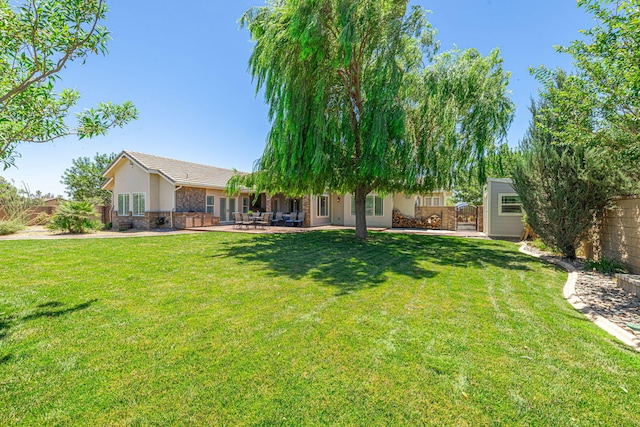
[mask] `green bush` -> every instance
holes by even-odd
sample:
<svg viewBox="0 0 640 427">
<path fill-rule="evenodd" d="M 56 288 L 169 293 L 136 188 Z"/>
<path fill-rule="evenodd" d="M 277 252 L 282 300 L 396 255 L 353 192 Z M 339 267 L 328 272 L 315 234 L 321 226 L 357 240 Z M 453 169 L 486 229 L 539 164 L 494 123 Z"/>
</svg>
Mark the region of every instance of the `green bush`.
<svg viewBox="0 0 640 427">
<path fill-rule="evenodd" d="M 4 235 L 13 234 L 25 228 L 24 222 L 17 220 L 11 220 L 7 221 L 0 221 L 0 235 Z"/>
<path fill-rule="evenodd" d="M 542 100 L 531 104 L 532 120 L 525 136 L 520 143 L 521 156 L 517 158 L 512 171 L 513 185 L 521 200 L 523 209 L 527 216 L 527 222 L 547 246 L 557 248 L 566 258 L 576 259 L 576 250 L 595 224 L 595 219 L 608 207 L 615 196 L 627 194 L 631 184 L 625 175 L 612 163 L 610 152 L 598 147 L 592 147 L 578 141 L 558 141 L 554 136 L 555 131 L 563 130 L 567 124 L 550 113 L 554 100 L 542 93 Z M 567 79 L 566 74 L 558 74 L 556 82 L 558 90 L 565 86 Z"/>
<path fill-rule="evenodd" d="M 65 202 L 61 203 L 56 212 L 47 226 L 47 228 L 55 231 L 58 230 L 66 231 L 73 234 L 77 234 L 86 233 L 93 230 L 98 230 L 103 227 L 102 223 L 96 219 L 98 214 L 93 206 L 90 202 L 82 201 L 78 202 Z"/>
<path fill-rule="evenodd" d="M 588 259 L 584 261 L 583 268 L 585 270 L 594 270 L 604 274 L 627 273 L 627 269 L 620 263 L 613 259 L 608 259 L 604 258 L 599 260 Z"/>
</svg>

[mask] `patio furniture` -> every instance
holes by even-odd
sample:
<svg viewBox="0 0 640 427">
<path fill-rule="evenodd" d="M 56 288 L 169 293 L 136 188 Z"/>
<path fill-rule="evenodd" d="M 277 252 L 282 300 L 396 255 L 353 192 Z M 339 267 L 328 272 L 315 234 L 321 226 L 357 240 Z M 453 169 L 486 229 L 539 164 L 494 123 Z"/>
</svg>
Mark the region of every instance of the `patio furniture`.
<svg viewBox="0 0 640 427">
<path fill-rule="evenodd" d="M 265 226 L 270 226 L 270 218 L 272 214 L 271 212 L 265 212 L 262 216 L 257 222 L 256 220 L 256 225 L 260 225 L 264 230 Z"/>
<path fill-rule="evenodd" d="M 293 221 L 293 225 L 296 226 L 302 227 L 304 220 L 305 216 L 305 212 L 299 212 L 298 215 L 297 219 Z"/>
<path fill-rule="evenodd" d="M 293 213 L 289 214 L 289 218 L 287 220 L 286 215 L 284 215 L 285 221 L 285 226 L 293 226 L 295 221 L 297 217 L 297 213 L 295 212 L 291 212 Z"/>
<path fill-rule="evenodd" d="M 271 219 L 271 224 L 272 226 L 277 225 L 282 225 L 284 224 L 283 213 L 281 212 L 276 212 L 275 216 L 276 217 Z"/>
<path fill-rule="evenodd" d="M 238 212 L 234 212 L 233 214 L 234 222 L 233 228 L 235 228 L 240 229 L 243 225 L 242 214 Z"/>
<path fill-rule="evenodd" d="M 255 227 L 255 223 L 248 213 L 243 213 L 242 216 L 242 225 L 246 227 L 248 230 L 249 226 L 254 225 Z"/>
</svg>

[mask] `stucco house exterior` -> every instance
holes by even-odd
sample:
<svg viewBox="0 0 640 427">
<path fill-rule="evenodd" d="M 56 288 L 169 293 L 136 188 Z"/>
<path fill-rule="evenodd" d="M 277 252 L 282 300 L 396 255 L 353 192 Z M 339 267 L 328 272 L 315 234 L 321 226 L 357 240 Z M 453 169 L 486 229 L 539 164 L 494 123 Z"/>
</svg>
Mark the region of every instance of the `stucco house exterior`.
<svg viewBox="0 0 640 427">
<path fill-rule="evenodd" d="M 512 184 L 512 180 L 507 178 L 489 178 L 485 186 L 483 199 L 484 211 L 484 232 L 490 237 L 498 237 L 517 238 L 521 236 L 524 226 L 522 222 L 522 217 L 524 213 L 520 199 Z"/>
<path fill-rule="evenodd" d="M 209 226 L 228 220 L 227 214 L 249 205 L 250 197 L 248 190 L 242 191 L 238 197 L 228 198 L 223 192 L 226 183 L 233 175 L 235 171 L 130 151 L 122 151 L 102 174 L 106 181 L 102 188 L 113 192 L 113 203 L 112 222 L 114 229 L 131 227 L 139 229 L 166 228 L 187 228 L 197 226 Z"/>
<path fill-rule="evenodd" d="M 355 226 L 355 208 L 353 196 L 327 193 L 320 195 L 307 195 L 291 198 L 283 195 L 251 194 L 248 189 L 242 189 L 238 195 L 232 197 L 225 194 L 224 189 L 228 181 L 235 174 L 232 170 L 130 151 L 122 151 L 103 173 L 106 181 L 102 188 L 113 192 L 112 224 L 114 229 L 134 228 L 139 229 L 170 228 L 187 228 L 233 223 L 233 212 L 263 211 L 282 212 L 305 211 L 304 226 L 336 225 Z M 388 228 L 392 226 L 394 208 L 406 215 L 413 216 L 417 206 L 444 206 L 451 192 L 437 192 L 426 196 L 391 194 L 382 197 L 374 193 L 367 196 L 367 226 Z"/>
</svg>

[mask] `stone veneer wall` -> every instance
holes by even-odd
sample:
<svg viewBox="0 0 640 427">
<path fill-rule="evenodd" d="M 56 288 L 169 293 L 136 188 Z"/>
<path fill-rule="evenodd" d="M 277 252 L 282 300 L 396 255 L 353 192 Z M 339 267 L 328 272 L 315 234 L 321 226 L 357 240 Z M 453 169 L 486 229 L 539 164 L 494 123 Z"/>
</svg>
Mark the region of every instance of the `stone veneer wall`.
<svg viewBox="0 0 640 427">
<path fill-rule="evenodd" d="M 202 188 L 184 187 L 176 191 L 176 212 L 204 212 L 206 208 L 206 189 Z"/>
<path fill-rule="evenodd" d="M 171 229 L 171 212 L 145 212 L 143 216 L 138 216 L 128 215 L 122 216 L 118 215 L 117 211 L 112 211 L 112 229 L 116 231 L 123 229 L 132 228 L 138 230 L 167 229 Z M 174 227 L 176 214 L 174 212 Z M 212 216 L 210 213 L 206 215 Z"/>
</svg>

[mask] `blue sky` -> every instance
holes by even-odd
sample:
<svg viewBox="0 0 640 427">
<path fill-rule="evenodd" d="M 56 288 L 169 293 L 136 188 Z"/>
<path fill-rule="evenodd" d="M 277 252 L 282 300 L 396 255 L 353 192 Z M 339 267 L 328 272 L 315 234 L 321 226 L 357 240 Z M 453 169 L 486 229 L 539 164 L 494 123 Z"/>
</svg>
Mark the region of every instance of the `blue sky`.
<svg viewBox="0 0 640 427">
<path fill-rule="evenodd" d="M 247 31 L 238 28 L 237 19 L 250 7 L 264 5 L 264 0 L 240 0 L 225 2 L 195 0 L 178 6 L 174 1 L 160 0 L 153 3 L 127 0 L 108 0 L 109 10 L 107 25 L 112 34 L 108 56 L 92 56 L 85 65 L 71 64 L 62 74 L 61 86 L 79 90 L 82 96 L 78 111 L 103 101 L 120 102 L 131 99 L 140 111 L 140 119 L 121 129 L 112 130 L 108 136 L 86 141 L 69 138 L 48 144 L 21 144 L 17 150 L 23 155 L 17 161 L 17 167 L 0 173 L 18 185 L 27 184 L 31 190 L 64 194 L 64 187 L 59 180 L 74 158 L 130 150 L 223 167 L 249 171 L 262 152 L 269 127 L 267 109 L 260 96 L 255 97 L 255 88 L 247 71 L 247 63 L 252 48 Z M 553 45 L 564 45 L 580 37 L 579 30 L 593 27 L 594 21 L 572 0 L 413 0 L 412 3 L 432 11 L 429 19 L 437 29 L 443 51 L 456 45 L 462 49 L 474 47 L 484 55 L 495 47 L 501 48 L 505 69 L 512 72 L 510 91 L 517 108 L 508 138 L 510 146 L 516 146 L 528 126 L 530 97 L 536 95 L 539 85 L 530 75 L 528 69 L 541 65 L 571 69 L 571 57 L 555 53 Z"/>
</svg>

